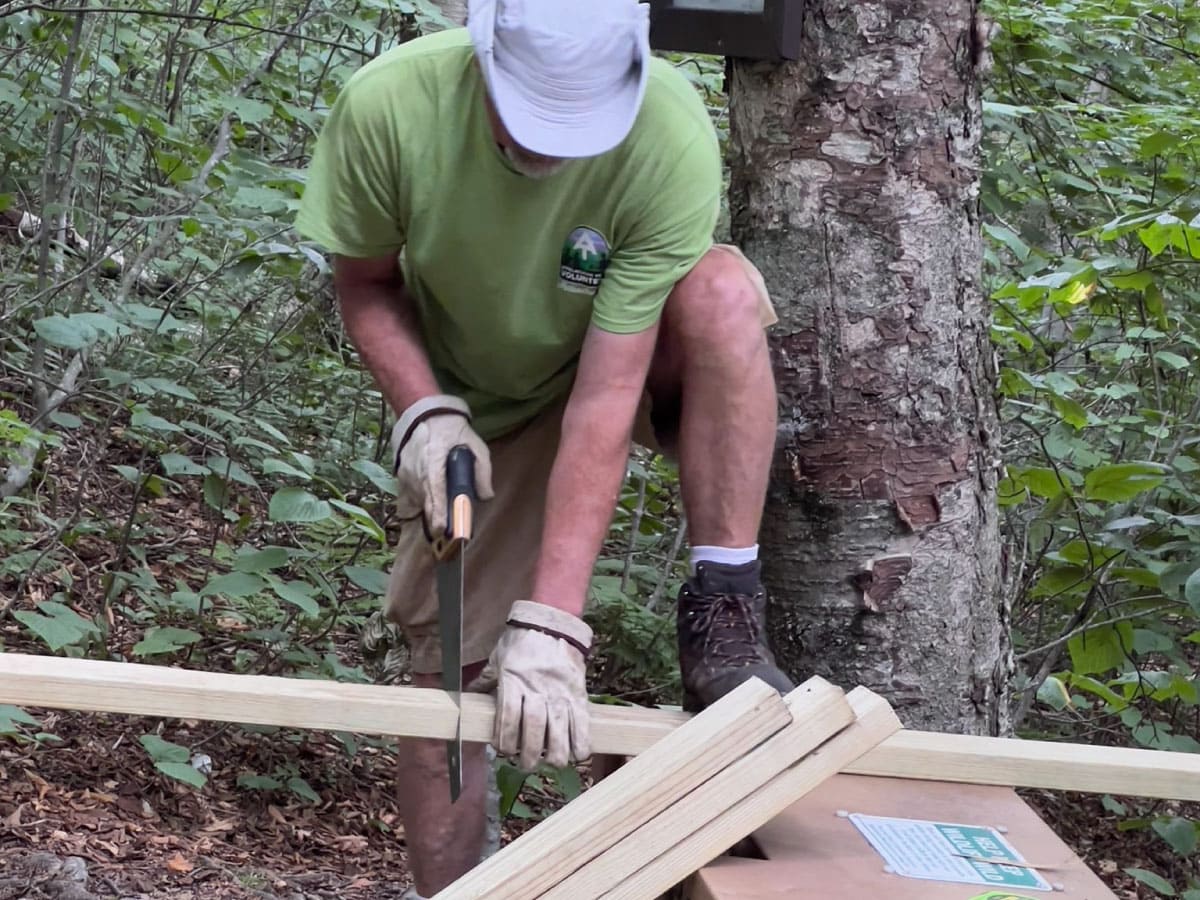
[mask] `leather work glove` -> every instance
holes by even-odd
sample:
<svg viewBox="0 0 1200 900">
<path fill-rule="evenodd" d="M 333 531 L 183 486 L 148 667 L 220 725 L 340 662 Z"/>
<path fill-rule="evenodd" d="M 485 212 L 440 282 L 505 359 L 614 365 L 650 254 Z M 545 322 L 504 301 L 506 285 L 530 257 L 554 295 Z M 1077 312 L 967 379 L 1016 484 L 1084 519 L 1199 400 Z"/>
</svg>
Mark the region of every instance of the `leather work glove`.
<svg viewBox="0 0 1200 900">
<path fill-rule="evenodd" d="M 391 445 L 398 484 L 397 508 L 401 515 L 408 517 L 424 512 L 427 532 L 432 536 L 443 534 L 447 526 L 446 464 L 449 453 L 456 445 L 466 445 L 475 456 L 475 488 L 479 500 L 490 500 L 494 496 L 490 455 L 487 444 L 475 433 L 470 424 L 470 409 L 461 398 L 448 395 L 434 395 L 417 401 L 404 411 L 392 430 Z"/>
<path fill-rule="evenodd" d="M 550 766 L 560 767 L 590 757 L 590 715 L 585 681 L 586 663 L 593 635 L 592 630 L 583 620 L 545 604 L 519 600 L 512 606 L 504 632 L 482 673 L 468 690 L 486 693 L 496 690 L 496 713 L 492 743 L 499 755 L 518 759 L 518 766 L 524 772 L 534 772 L 542 758 Z"/>
</svg>

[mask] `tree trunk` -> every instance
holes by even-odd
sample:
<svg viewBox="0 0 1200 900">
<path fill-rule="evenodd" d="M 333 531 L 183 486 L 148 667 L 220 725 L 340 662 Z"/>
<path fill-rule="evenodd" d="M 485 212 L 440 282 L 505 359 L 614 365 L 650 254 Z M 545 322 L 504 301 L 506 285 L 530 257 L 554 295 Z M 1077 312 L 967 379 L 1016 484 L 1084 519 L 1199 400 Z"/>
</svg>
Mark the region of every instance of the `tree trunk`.
<svg viewBox="0 0 1200 900">
<path fill-rule="evenodd" d="M 802 61 L 779 65 L 739 61 L 730 66 L 732 237 L 762 269 L 782 319 L 770 337 L 781 405 L 776 460 L 762 531 L 772 639 L 783 665 L 795 678 L 818 674 L 846 687 L 863 684 L 889 698 L 908 726 L 969 733 L 1003 733 L 1008 726 L 1007 683 L 1011 665 L 1007 608 L 1001 589 L 996 486 L 998 441 L 987 301 L 982 292 L 979 220 L 981 32 L 972 0 L 807 0 Z"/>
</svg>

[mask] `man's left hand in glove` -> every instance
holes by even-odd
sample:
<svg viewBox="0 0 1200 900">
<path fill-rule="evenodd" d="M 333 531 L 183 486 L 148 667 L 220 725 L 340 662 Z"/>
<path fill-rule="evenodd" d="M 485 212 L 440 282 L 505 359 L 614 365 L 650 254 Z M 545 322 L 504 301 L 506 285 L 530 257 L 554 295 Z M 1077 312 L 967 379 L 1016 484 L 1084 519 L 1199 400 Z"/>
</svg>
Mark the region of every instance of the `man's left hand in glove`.
<svg viewBox="0 0 1200 900">
<path fill-rule="evenodd" d="M 503 633 L 484 670 L 469 690 L 483 692 L 495 690 L 497 707 L 492 744 L 500 755 L 516 759 L 521 771 L 534 771 L 541 761 L 556 768 L 587 759 L 591 755 L 589 707 L 585 679 L 587 657 L 593 636 L 591 628 L 581 619 L 553 607 L 530 601 L 517 601 L 512 607 Z"/>
</svg>

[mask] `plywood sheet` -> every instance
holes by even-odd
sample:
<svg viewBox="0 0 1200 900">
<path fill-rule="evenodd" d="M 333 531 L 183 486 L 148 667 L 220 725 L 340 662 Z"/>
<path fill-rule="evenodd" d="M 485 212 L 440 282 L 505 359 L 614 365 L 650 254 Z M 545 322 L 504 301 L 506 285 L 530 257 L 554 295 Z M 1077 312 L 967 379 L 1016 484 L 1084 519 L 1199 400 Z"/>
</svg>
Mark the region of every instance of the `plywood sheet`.
<svg viewBox="0 0 1200 900">
<path fill-rule="evenodd" d="M 904 878 L 885 872 L 883 861 L 848 819 L 838 815 L 838 811 L 998 827 L 1028 862 L 1049 867 L 1041 873 L 1062 891 L 1026 893 L 1033 898 L 1084 900 L 1116 900 L 1115 896 L 1071 851 L 1025 802 L 1009 788 L 847 775 L 834 776 L 755 833 L 755 839 L 767 860 L 723 859 L 702 870 L 693 879 L 691 900 L 826 900 L 886 897 L 890 900 L 967 900 L 987 893 L 987 887 Z"/>
</svg>

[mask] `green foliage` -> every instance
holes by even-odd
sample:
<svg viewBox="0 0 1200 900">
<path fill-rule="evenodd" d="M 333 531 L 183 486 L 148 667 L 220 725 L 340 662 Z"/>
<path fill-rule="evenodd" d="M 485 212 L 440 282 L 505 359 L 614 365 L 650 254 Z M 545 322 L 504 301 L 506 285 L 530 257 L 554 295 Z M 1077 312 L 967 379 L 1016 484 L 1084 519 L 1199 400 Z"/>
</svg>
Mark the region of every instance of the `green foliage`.
<svg viewBox="0 0 1200 900">
<path fill-rule="evenodd" d="M 203 788 L 207 782 L 206 776 L 190 763 L 190 751 L 185 747 L 169 742 L 153 734 L 144 734 L 139 739 L 141 745 L 154 763 L 156 769 L 171 778 L 197 788 Z"/>
<path fill-rule="evenodd" d="M 1196 752 L 1198 689 L 1194 636 L 1200 619 L 1200 425 L 1197 349 L 1200 345 L 1200 119 L 1197 102 L 1200 74 L 1200 8 L 1141 0 L 1047 0 L 1031 4 L 992 0 L 984 6 L 998 26 L 985 106 L 986 275 L 993 300 L 1006 471 L 999 490 L 1008 532 L 1009 582 L 1018 650 L 1019 726 L 1032 735 L 1107 731 L 1136 746 Z M 1183 859 L 1194 855 L 1196 822 L 1180 818 L 1156 818 L 1152 830 Z M 1192 868 L 1186 886 L 1162 873 L 1130 868 L 1125 872 L 1162 897 L 1200 888 Z M 1112 808 L 1130 826 L 1147 821 L 1116 803 Z"/>
<path fill-rule="evenodd" d="M 497 790 L 499 794 L 499 812 L 502 817 L 538 820 L 543 819 L 562 805 L 576 798 L 584 789 L 577 770 L 572 767 L 559 768 L 542 765 L 537 772 L 525 773 L 506 761 L 499 759 L 494 764 Z M 523 796 L 535 801 L 532 805 L 524 800 Z"/>
</svg>

